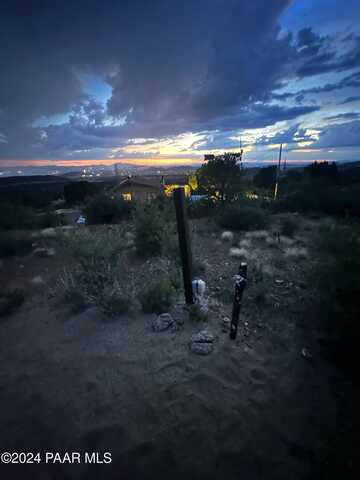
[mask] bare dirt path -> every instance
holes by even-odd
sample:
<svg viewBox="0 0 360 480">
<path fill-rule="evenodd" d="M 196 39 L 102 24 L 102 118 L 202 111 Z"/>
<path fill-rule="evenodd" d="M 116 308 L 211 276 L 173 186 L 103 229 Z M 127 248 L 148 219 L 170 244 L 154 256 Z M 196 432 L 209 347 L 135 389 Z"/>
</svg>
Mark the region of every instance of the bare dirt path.
<svg viewBox="0 0 360 480">
<path fill-rule="evenodd" d="M 152 333 L 149 323 L 152 317 L 136 312 L 109 322 L 95 307 L 74 316 L 48 296 L 52 281 L 50 276 L 42 291 L 37 291 L 16 314 L 0 321 L 0 381 L 1 395 L 0 426 L 2 451 L 65 451 L 112 452 L 112 463 L 107 465 L 10 465 L 2 478 L 16 478 L 14 472 L 23 478 L 46 479 L 124 479 L 180 478 L 235 479 L 286 479 L 331 478 L 323 476 L 333 444 L 332 434 L 349 430 L 348 417 L 343 413 L 348 407 L 351 385 L 334 366 L 325 359 L 317 342 L 307 303 L 308 293 L 304 288 L 301 261 L 291 263 L 282 276 L 285 283 L 275 283 L 276 271 L 265 304 L 255 302 L 255 289 L 248 288 L 238 339 L 232 342 L 221 328 L 222 316 L 231 312 L 232 275 L 239 261 L 228 257 L 229 245 L 218 244 L 218 236 L 207 235 L 205 231 L 194 233 L 194 255 L 206 265 L 203 274 L 213 299 L 207 328 L 217 336 L 214 352 L 206 358 L 192 354 L 188 345 L 190 335 L 205 326 L 185 321 L 184 328 L 176 332 Z M 341 455 L 338 466 L 346 479 L 351 467 Z M 306 345 L 314 358 L 304 358 L 300 350 Z M 264 258 L 270 255 L 271 249 L 262 248 Z"/>
</svg>

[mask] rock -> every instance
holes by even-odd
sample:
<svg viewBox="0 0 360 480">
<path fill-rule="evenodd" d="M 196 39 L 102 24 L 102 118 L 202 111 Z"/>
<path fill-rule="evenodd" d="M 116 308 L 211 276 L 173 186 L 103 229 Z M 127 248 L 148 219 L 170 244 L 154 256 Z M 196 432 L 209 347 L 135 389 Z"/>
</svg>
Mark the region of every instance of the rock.
<svg viewBox="0 0 360 480">
<path fill-rule="evenodd" d="M 200 355 L 208 355 L 213 351 L 215 338 L 211 333 L 205 330 L 199 332 L 192 335 L 190 342 L 190 350 L 194 353 Z"/>
<path fill-rule="evenodd" d="M 230 231 L 224 231 L 221 235 L 221 240 L 225 242 L 232 242 L 234 238 L 234 234 Z"/>
<path fill-rule="evenodd" d="M 57 232 L 56 232 L 55 228 L 49 227 L 51 228 L 46 228 L 42 230 L 41 231 L 41 236 L 45 238 L 55 238 L 57 236 Z"/>
<path fill-rule="evenodd" d="M 78 227 L 74 226 L 76 225 L 67 225 L 63 226 L 57 227 L 58 232 L 59 231 L 66 236 L 67 236 Z"/>
<path fill-rule="evenodd" d="M 280 279 L 275 279 L 275 284 L 278 285 L 282 285 L 284 284 L 284 280 Z"/>
<path fill-rule="evenodd" d="M 45 283 L 43 278 L 40 276 L 36 276 L 31 279 L 31 283 L 34 285 L 43 285 Z"/>
<path fill-rule="evenodd" d="M 174 324 L 174 320 L 172 316 L 168 313 L 162 313 L 164 314 L 160 314 L 157 318 L 153 319 L 151 326 L 152 326 L 153 331 L 158 332 L 164 331 Z"/>
<path fill-rule="evenodd" d="M 44 248 L 38 247 L 40 248 L 36 248 L 33 252 L 33 254 L 42 257 L 50 257 L 55 255 L 55 249 L 53 248 Z"/>
<path fill-rule="evenodd" d="M 247 253 L 245 249 L 241 248 L 240 248 L 232 247 L 234 248 L 230 248 L 229 252 L 229 256 L 233 258 L 241 258 L 245 256 L 246 256 Z"/>
</svg>

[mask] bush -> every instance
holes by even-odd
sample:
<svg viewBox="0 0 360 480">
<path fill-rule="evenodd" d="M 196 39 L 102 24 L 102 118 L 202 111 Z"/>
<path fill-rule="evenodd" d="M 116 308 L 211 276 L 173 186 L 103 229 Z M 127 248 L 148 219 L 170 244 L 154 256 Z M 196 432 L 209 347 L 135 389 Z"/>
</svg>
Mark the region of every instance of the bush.
<svg viewBox="0 0 360 480">
<path fill-rule="evenodd" d="M 84 210 L 88 224 L 107 224 L 116 222 L 130 217 L 132 206 L 130 202 L 127 202 L 121 198 L 112 198 L 104 193 L 100 193 L 91 199 Z"/>
<path fill-rule="evenodd" d="M 87 198 L 92 197 L 98 193 L 99 193 L 99 188 L 98 184 L 85 181 L 79 181 L 77 182 L 72 182 L 64 186 L 64 197 L 66 201 L 69 205 L 78 204 L 84 202 Z"/>
<path fill-rule="evenodd" d="M 135 244 L 139 255 L 145 257 L 161 255 L 163 249 L 163 245 L 166 229 L 166 224 L 158 208 L 152 206 L 152 204 L 148 204 L 142 208 L 137 210 L 135 220 Z"/>
<path fill-rule="evenodd" d="M 101 303 L 103 310 L 111 316 L 117 316 L 121 315 L 125 313 L 129 310 L 131 303 L 131 299 L 129 295 L 125 293 L 121 287 L 118 284 L 111 288 L 112 289 L 105 290 L 102 296 Z"/>
<path fill-rule="evenodd" d="M 205 197 L 195 201 L 188 201 L 187 204 L 189 218 L 202 218 L 212 216 L 216 213 L 216 203 L 211 199 Z"/>
<path fill-rule="evenodd" d="M 9 315 L 19 308 L 24 302 L 26 298 L 26 295 L 24 291 L 20 289 L 16 289 L 8 292 L 0 293 L 0 316 L 4 316 Z"/>
<path fill-rule="evenodd" d="M 198 303 L 193 303 L 188 309 L 189 317 L 191 321 L 198 322 L 206 322 L 208 319 L 208 313 L 206 309 L 200 304 Z"/>
<path fill-rule="evenodd" d="M 25 255 L 32 250 L 32 239 L 27 234 L 18 232 L 3 232 L 0 236 L 0 257 L 16 256 L 20 256 Z"/>
<path fill-rule="evenodd" d="M 125 312 L 125 305 L 130 303 L 130 299 L 126 292 L 126 288 L 121 288 L 119 281 L 121 277 L 120 258 L 126 247 L 125 242 L 117 232 L 91 232 L 83 230 L 72 236 L 65 239 L 65 251 L 75 259 L 76 263 L 71 271 L 65 270 L 60 279 L 61 285 L 67 299 L 73 306 L 73 310 L 80 311 L 90 304 L 96 304 L 108 313 L 119 314 Z"/>
<path fill-rule="evenodd" d="M 14 205 L 7 203 L 0 203 L 0 230 L 15 230 L 36 228 L 37 224 L 37 219 L 36 214 L 34 210 L 20 205 Z"/>
<path fill-rule="evenodd" d="M 295 217 L 292 215 L 282 215 L 279 220 L 280 220 L 280 233 L 285 236 L 290 237 L 291 237 L 295 234 L 299 227 L 299 219 Z"/>
<path fill-rule="evenodd" d="M 157 314 L 166 313 L 173 303 L 175 294 L 175 289 L 169 279 L 164 278 L 159 281 L 153 284 L 140 293 L 140 298 L 139 298 L 142 308 L 145 313 L 155 313 Z"/>
<path fill-rule="evenodd" d="M 351 353 L 351 348 L 359 341 L 360 333 L 360 285 L 359 281 L 360 275 L 360 224 L 328 224 L 321 227 L 315 242 L 316 261 L 312 266 L 310 278 L 318 294 L 319 309 L 327 327 L 337 336 L 341 352 L 346 356 Z"/>
<path fill-rule="evenodd" d="M 220 225 L 224 228 L 232 230 L 248 230 L 263 229 L 267 227 L 269 223 L 267 213 L 263 209 L 255 207 L 242 207 L 238 205 L 229 205 L 221 214 L 220 212 L 219 221 Z"/>
</svg>

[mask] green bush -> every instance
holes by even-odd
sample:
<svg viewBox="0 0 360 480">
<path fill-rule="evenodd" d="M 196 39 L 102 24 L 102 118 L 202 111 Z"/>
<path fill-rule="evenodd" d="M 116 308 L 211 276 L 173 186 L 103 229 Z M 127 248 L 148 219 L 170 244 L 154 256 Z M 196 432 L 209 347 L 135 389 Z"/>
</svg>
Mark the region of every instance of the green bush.
<svg viewBox="0 0 360 480">
<path fill-rule="evenodd" d="M 126 242 L 117 231 L 92 232 L 87 230 L 81 230 L 70 237 L 65 237 L 64 242 L 65 251 L 74 258 L 75 262 L 71 271 L 64 271 L 60 281 L 66 297 L 76 310 L 81 310 L 89 304 L 97 304 L 109 313 L 120 314 L 125 304 L 125 298 L 119 298 L 122 296 L 127 297 L 125 289 L 121 290 L 119 284 L 119 277 L 121 277 L 121 267 L 120 263 L 121 257 L 126 248 Z"/>
<path fill-rule="evenodd" d="M 99 193 L 88 202 L 84 210 L 87 221 L 90 224 L 104 224 L 115 223 L 124 219 L 129 218 L 132 208 L 132 204 L 119 197 L 117 198 L 113 198 L 108 195 L 103 193 Z"/>
<path fill-rule="evenodd" d="M 116 286 L 107 291 L 105 290 L 102 297 L 101 302 L 102 309 L 111 316 L 117 316 L 122 315 L 128 311 L 130 307 L 131 303 L 131 299 L 129 295 L 124 292 L 122 288 L 118 284 Z"/>
<path fill-rule="evenodd" d="M 168 309 L 172 306 L 176 292 L 174 287 L 169 279 L 164 278 L 159 281 L 151 285 L 144 290 L 139 293 L 139 300 L 141 304 L 142 310 L 146 313 L 155 313 L 157 314 L 166 313 Z"/>
<path fill-rule="evenodd" d="M 208 319 L 208 315 L 207 310 L 202 307 L 200 303 L 193 303 L 188 309 L 189 318 L 191 321 L 198 322 L 206 322 Z"/>
<path fill-rule="evenodd" d="M 314 241 L 315 256 L 316 260 L 311 268 L 310 279 L 316 290 L 319 303 L 319 311 L 326 325 L 337 337 L 341 350 L 347 354 L 351 351 L 351 346 L 357 344 L 360 339 L 360 280 L 360 224 L 348 224 L 328 224 L 321 227 L 317 236 Z"/>
<path fill-rule="evenodd" d="M 2 232 L 0 235 L 0 257 L 19 256 L 25 255 L 32 250 L 32 240 L 29 235 L 25 233 L 15 232 Z"/>
<path fill-rule="evenodd" d="M 151 204 L 146 205 L 137 209 L 135 219 L 135 244 L 139 255 L 145 257 L 161 255 L 166 231 L 166 224 L 158 208 Z"/>
<path fill-rule="evenodd" d="M 0 293 L 0 317 L 12 314 L 16 310 L 23 304 L 26 298 L 25 291 L 20 289 L 16 289 L 14 290 Z"/>
<path fill-rule="evenodd" d="M 265 210 L 257 207 L 242 207 L 238 205 L 228 205 L 219 215 L 219 223 L 224 228 L 234 230 L 248 230 L 263 229 L 267 227 L 269 222 L 268 215 Z"/>
</svg>

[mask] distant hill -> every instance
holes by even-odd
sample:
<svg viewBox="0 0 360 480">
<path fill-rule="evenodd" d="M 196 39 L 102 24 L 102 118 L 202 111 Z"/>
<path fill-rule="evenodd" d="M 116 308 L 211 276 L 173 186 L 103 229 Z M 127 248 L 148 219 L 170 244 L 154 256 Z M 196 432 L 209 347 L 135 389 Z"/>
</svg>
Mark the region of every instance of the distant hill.
<svg viewBox="0 0 360 480">
<path fill-rule="evenodd" d="M 46 184 L 53 183 L 51 184 L 60 183 L 69 183 L 71 180 L 62 176 L 48 175 L 33 175 L 29 176 L 16 176 L 0 178 L 0 186 L 7 186 L 39 184 Z"/>
</svg>

